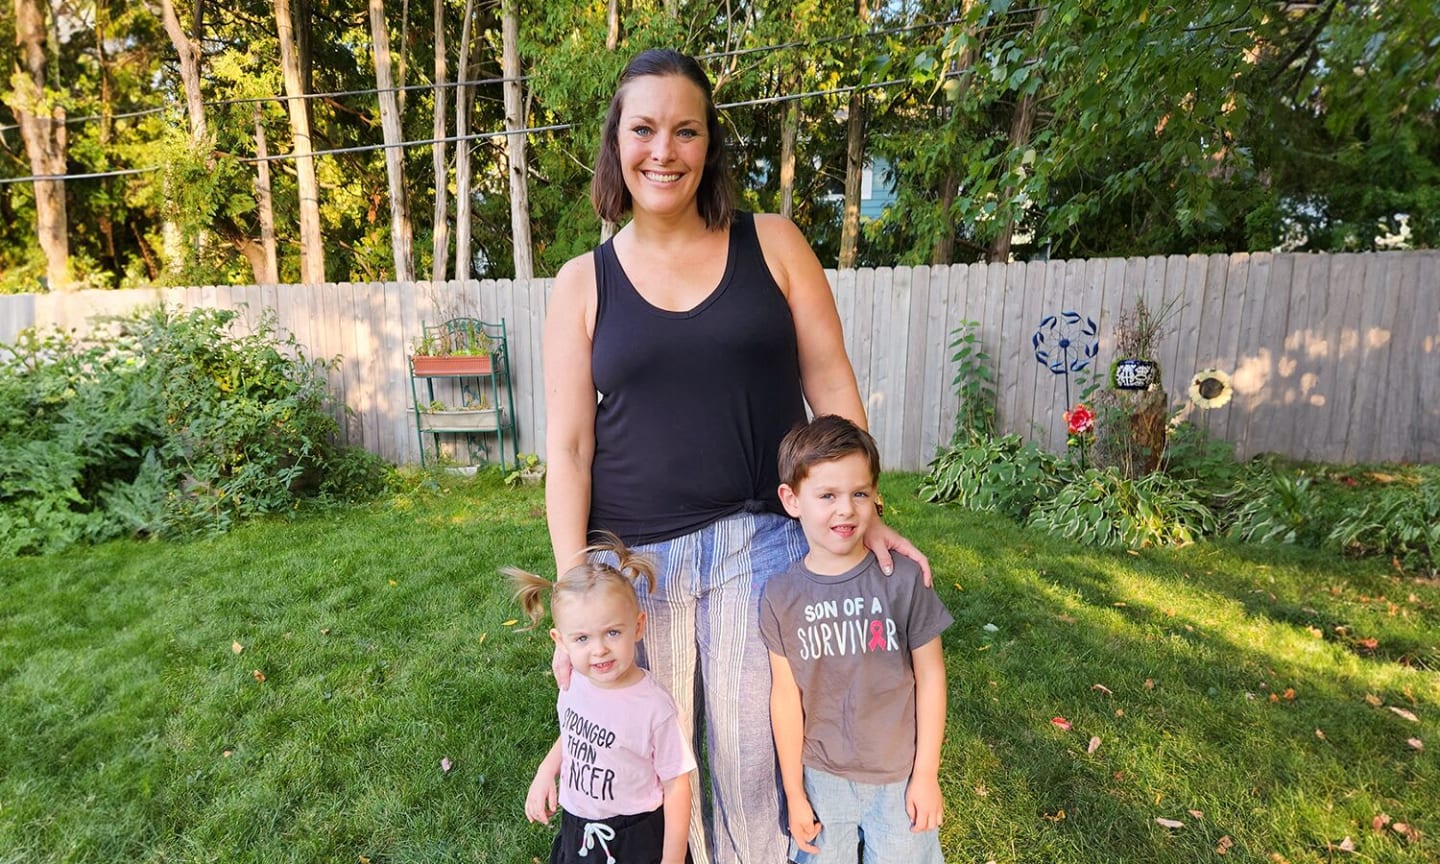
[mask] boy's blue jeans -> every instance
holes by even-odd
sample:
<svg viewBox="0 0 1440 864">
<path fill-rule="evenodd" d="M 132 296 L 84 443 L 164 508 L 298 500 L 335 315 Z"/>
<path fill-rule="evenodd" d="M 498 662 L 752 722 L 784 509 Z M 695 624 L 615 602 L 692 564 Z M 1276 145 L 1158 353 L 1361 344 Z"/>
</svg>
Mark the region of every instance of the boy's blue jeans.
<svg viewBox="0 0 1440 864">
<path fill-rule="evenodd" d="M 791 840 L 790 859 L 798 864 L 854 864 L 859 840 L 864 837 L 864 864 L 943 864 L 938 830 L 913 833 L 904 802 L 908 780 L 881 786 L 855 782 L 806 766 L 804 770 L 804 783 L 811 806 L 823 827 L 815 842 L 820 853 L 803 852 Z"/>
</svg>

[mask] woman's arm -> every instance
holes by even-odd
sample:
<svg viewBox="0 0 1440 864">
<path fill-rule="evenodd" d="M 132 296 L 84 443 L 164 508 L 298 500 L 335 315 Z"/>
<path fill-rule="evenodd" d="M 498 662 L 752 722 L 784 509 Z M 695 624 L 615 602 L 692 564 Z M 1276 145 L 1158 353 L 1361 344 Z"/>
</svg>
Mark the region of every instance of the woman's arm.
<svg viewBox="0 0 1440 864">
<path fill-rule="evenodd" d="M 795 322 L 803 391 L 812 411 L 817 415 L 834 414 L 845 417 L 863 429 L 868 429 L 865 411 L 852 366 L 845 351 L 842 328 L 833 295 L 820 262 L 798 228 L 789 220 L 774 214 L 756 214 L 756 225 L 767 266 L 786 296 Z M 932 579 L 928 558 L 897 532 L 877 519 L 865 536 L 865 545 L 876 554 L 878 564 L 886 574 L 893 572 L 892 550 L 919 563 L 925 585 L 930 587 Z"/>
<path fill-rule="evenodd" d="M 545 489 L 547 522 L 558 575 L 579 562 L 579 554 L 585 546 L 590 503 L 596 395 L 591 369 L 591 351 L 594 321 L 595 287 L 592 256 L 586 255 L 570 260 L 559 272 L 549 300 L 543 335 L 542 352 L 545 391 L 547 467 Z"/>
<path fill-rule="evenodd" d="M 551 293 L 543 332 L 542 357 L 546 397 L 546 446 L 547 464 L 545 490 L 547 524 L 558 576 L 579 562 L 586 543 L 590 504 L 596 396 L 591 369 L 591 350 L 594 324 L 595 286 L 592 256 L 586 255 L 573 259 L 561 268 Z M 566 654 L 557 647 L 552 658 L 552 670 L 561 689 L 568 688 L 572 668 Z"/>
</svg>

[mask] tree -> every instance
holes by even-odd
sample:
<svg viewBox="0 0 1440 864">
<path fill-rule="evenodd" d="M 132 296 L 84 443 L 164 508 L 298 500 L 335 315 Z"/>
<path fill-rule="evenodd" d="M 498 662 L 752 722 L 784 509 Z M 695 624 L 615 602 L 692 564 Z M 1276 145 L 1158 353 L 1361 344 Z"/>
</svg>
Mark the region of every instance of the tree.
<svg viewBox="0 0 1440 864">
<path fill-rule="evenodd" d="M 529 207 L 526 126 L 520 71 L 518 36 L 519 28 L 517 0 L 505 0 L 502 4 L 502 60 L 506 137 L 514 268 L 515 279 L 529 279 L 533 277 L 530 213 Z"/>
<path fill-rule="evenodd" d="M 404 169 L 400 113 L 391 70 L 391 57 L 388 27 L 385 18 L 383 0 L 369 0 L 369 12 L 373 46 L 373 56 L 385 147 L 384 151 L 389 190 L 394 278 L 399 281 L 413 281 L 412 228 L 409 217 Z"/>
<path fill-rule="evenodd" d="M 307 91 L 302 76 L 302 57 L 296 42 L 296 33 L 291 14 L 290 0 L 273 0 L 282 70 L 284 78 L 292 136 L 292 143 L 299 188 L 301 282 L 316 284 L 325 282 L 325 265 L 319 206 L 319 189 L 312 153 L 310 114 L 304 98 Z"/>
<path fill-rule="evenodd" d="M 56 290 L 69 290 L 72 286 L 70 270 L 65 182 L 67 151 L 66 112 L 56 87 L 59 81 L 47 82 L 48 36 L 45 12 L 36 0 L 15 0 L 16 41 L 19 53 L 16 71 L 12 79 L 14 89 L 6 101 L 16 116 L 29 160 L 31 172 L 41 178 L 34 181 L 37 238 L 46 258 L 46 273 L 50 286 Z"/>
</svg>

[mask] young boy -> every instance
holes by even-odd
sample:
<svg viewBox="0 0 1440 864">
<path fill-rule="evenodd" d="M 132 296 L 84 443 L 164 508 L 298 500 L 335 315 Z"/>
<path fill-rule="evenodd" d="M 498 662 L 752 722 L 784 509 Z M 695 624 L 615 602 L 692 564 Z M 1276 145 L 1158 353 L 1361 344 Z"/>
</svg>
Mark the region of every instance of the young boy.
<svg viewBox="0 0 1440 864">
<path fill-rule="evenodd" d="M 789 515 L 799 518 L 810 552 L 766 585 L 761 603 L 761 631 L 772 665 L 771 719 L 788 809 L 792 859 L 798 862 L 855 862 L 858 838 L 863 837 L 867 861 L 925 864 L 943 861 L 937 835 L 943 807 L 938 775 L 946 708 L 946 686 L 939 634 L 954 621 L 934 592 L 923 585 L 916 564 L 897 555 L 894 574 L 886 578 L 861 540 L 877 519 L 878 450 L 870 435 L 843 418 L 827 414 L 787 434 L 779 450 L 780 498 Z"/>
</svg>

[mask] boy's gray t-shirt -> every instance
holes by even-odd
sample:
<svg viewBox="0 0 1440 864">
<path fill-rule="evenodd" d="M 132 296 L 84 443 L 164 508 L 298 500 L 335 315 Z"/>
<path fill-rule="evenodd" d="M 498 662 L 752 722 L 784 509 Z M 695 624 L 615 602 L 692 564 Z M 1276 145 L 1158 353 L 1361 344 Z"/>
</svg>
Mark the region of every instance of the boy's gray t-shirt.
<svg viewBox="0 0 1440 864">
<path fill-rule="evenodd" d="M 804 715 L 803 764 L 857 782 L 886 785 L 908 779 L 913 768 L 916 743 L 915 684 L 911 652 L 940 635 L 954 620 L 932 589 L 924 586 L 917 563 L 896 555 L 894 575 L 885 577 L 872 554 L 853 569 L 836 577 L 812 574 L 800 560 L 767 583 L 761 602 L 760 631 L 768 650 L 787 657 L 801 694 Z"/>
</svg>

